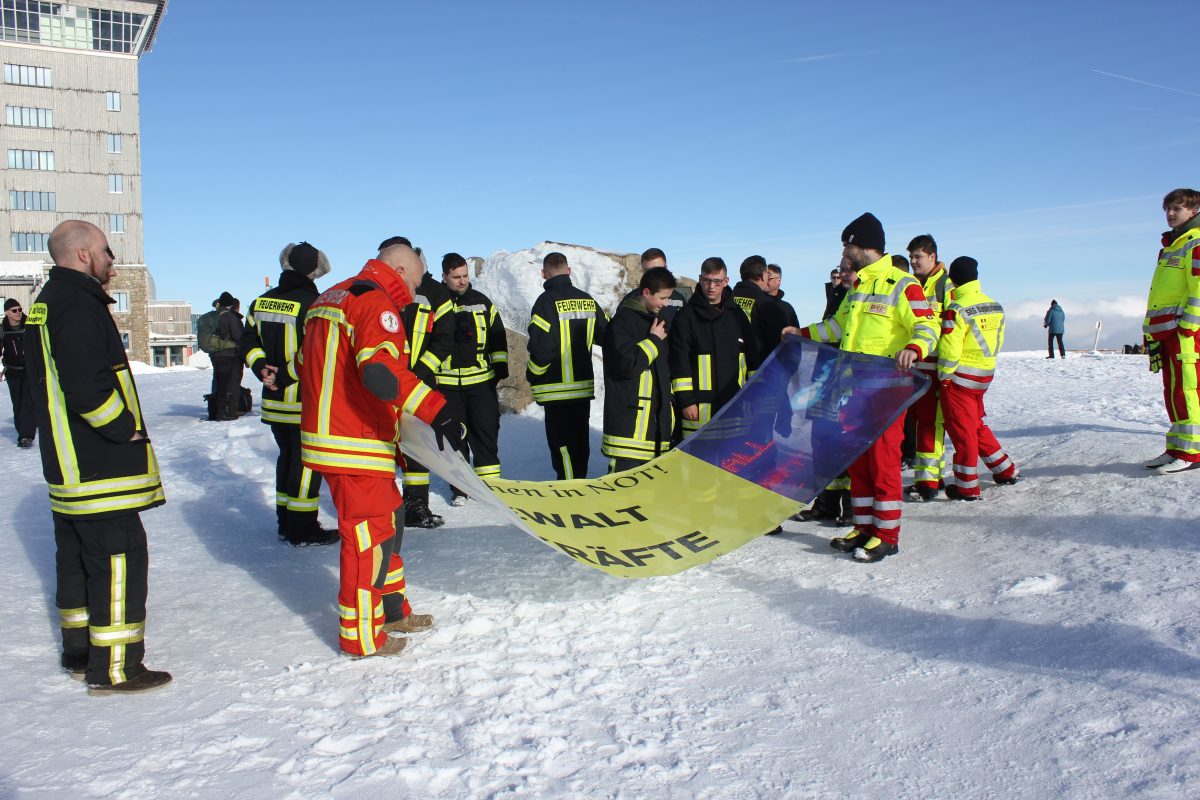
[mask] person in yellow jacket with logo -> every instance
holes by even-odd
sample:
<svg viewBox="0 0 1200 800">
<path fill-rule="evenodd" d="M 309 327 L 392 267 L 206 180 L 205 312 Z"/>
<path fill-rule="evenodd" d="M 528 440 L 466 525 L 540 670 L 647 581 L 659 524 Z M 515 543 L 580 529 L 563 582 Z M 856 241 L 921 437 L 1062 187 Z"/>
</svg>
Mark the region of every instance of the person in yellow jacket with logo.
<svg viewBox="0 0 1200 800">
<path fill-rule="evenodd" d="M 928 391 L 916 401 L 907 413 L 914 420 L 915 446 L 913 457 L 914 484 L 905 488 L 905 499 L 923 501 L 933 500 L 942 488 L 944 422 L 940 408 L 937 375 L 937 355 L 935 351 L 917 363 L 916 367 L 933 381 Z M 922 285 L 925 296 L 936 319 L 940 318 L 945 305 L 949 280 L 943 263 L 938 260 L 937 245 L 931 234 L 922 234 L 912 239 L 908 246 L 913 275 Z"/>
<path fill-rule="evenodd" d="M 1003 308 L 983 292 L 978 281 L 978 265 L 975 259 L 963 256 L 950 263 L 949 278 L 954 287 L 950 301 L 942 315 L 942 332 L 937 351 L 940 403 L 946 431 L 955 449 L 953 460 L 954 483 L 945 487 L 946 495 L 953 500 L 973 501 L 979 498 L 978 463 L 981 454 L 997 485 L 1013 484 L 1020 480 L 1020 473 L 983 419 L 986 413 L 982 399 L 994 376 L 997 355 L 1003 343 L 1005 318 Z"/>
<path fill-rule="evenodd" d="M 1200 469 L 1200 388 L 1197 337 L 1200 332 L 1200 216 L 1200 192 L 1193 189 L 1176 189 L 1164 197 L 1163 206 L 1171 230 L 1163 234 L 1162 247 L 1150 289 L 1144 330 L 1151 372 L 1162 372 L 1165 403 L 1171 426 L 1167 434 L 1165 452 L 1143 464 L 1147 468 L 1169 474 Z"/>
<path fill-rule="evenodd" d="M 843 351 L 894 357 L 899 370 L 908 371 L 934 348 L 938 335 L 936 321 L 920 284 L 912 276 L 893 266 L 891 256 L 886 254 L 883 226 L 875 216 L 866 212 L 842 230 L 843 256 L 857 271 L 857 278 L 833 318 L 798 329 L 783 329 L 821 342 L 838 343 Z M 830 541 L 833 549 L 853 553 L 856 560 L 872 562 L 897 553 L 903 502 L 900 445 L 903 435 L 902 415 L 849 468 L 854 531 Z"/>
</svg>

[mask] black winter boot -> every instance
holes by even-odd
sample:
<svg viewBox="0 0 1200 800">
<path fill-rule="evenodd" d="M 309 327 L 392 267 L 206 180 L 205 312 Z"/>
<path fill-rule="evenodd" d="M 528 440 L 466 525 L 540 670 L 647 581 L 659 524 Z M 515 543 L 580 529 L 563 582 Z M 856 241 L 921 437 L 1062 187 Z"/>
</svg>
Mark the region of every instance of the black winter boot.
<svg viewBox="0 0 1200 800">
<path fill-rule="evenodd" d="M 405 514 L 405 519 L 404 523 L 406 528 L 419 528 L 432 529 L 440 527 L 445 523 L 444 518 L 431 512 L 429 508 L 427 499 L 423 498 L 419 499 L 414 498 L 404 502 Z"/>
</svg>

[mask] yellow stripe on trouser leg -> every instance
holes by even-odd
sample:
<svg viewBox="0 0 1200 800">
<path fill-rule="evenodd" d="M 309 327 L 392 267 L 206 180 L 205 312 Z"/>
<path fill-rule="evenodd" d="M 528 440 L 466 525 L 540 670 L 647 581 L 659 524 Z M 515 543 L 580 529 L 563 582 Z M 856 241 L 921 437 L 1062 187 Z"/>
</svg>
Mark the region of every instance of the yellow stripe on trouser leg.
<svg viewBox="0 0 1200 800">
<path fill-rule="evenodd" d="M 117 554 L 110 557 L 111 580 L 110 585 L 110 626 L 119 626 L 125 624 L 126 582 L 126 559 L 124 554 Z M 113 684 L 125 682 L 125 645 L 119 642 L 115 642 L 110 645 L 109 678 Z"/>
</svg>

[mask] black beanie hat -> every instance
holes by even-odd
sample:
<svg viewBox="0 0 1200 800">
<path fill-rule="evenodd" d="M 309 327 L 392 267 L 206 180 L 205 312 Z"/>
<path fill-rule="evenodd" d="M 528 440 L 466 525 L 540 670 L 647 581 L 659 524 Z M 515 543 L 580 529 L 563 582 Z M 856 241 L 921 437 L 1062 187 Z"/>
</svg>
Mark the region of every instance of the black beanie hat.
<svg viewBox="0 0 1200 800">
<path fill-rule="evenodd" d="M 885 238 L 882 224 L 872 213 L 866 212 L 854 220 L 844 228 L 841 238 L 843 245 L 851 244 L 862 248 L 876 250 L 881 252 L 885 251 Z"/>
<path fill-rule="evenodd" d="M 21 303 L 14 298 L 8 298 L 4 304 L 4 310 L 7 311 L 12 308 L 17 307 L 21 307 Z"/>
<path fill-rule="evenodd" d="M 232 308 L 236 301 L 234 297 L 229 292 L 225 291 L 219 297 L 216 302 L 216 306 L 223 308 Z"/>
<path fill-rule="evenodd" d="M 952 283 L 956 286 L 961 286 L 967 283 L 978 279 L 978 263 L 975 259 L 965 256 L 960 256 L 951 263 L 949 270 L 949 277 Z"/>
</svg>

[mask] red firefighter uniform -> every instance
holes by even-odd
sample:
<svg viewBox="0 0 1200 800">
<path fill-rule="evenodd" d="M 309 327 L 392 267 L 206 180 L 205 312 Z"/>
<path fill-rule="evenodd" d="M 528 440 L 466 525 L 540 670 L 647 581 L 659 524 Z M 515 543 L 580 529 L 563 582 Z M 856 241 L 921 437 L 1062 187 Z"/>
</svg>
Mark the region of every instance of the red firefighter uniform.
<svg viewBox="0 0 1200 800">
<path fill-rule="evenodd" d="M 1159 343 L 1165 403 L 1171 426 L 1166 437 L 1166 454 L 1182 461 L 1200 462 L 1200 350 L 1196 338 L 1200 332 L 1200 216 L 1196 216 L 1179 230 L 1165 232 L 1150 290 L 1143 330 L 1148 344 Z"/>
<path fill-rule="evenodd" d="M 403 562 L 396 545 L 395 515 L 402 503 L 395 480 L 401 411 L 430 423 L 446 401 L 409 371 L 399 310 L 413 301 L 401 277 L 384 263 L 371 259 L 358 275 L 334 286 L 315 299 L 307 315 L 301 361 L 301 439 L 303 464 L 324 474 L 338 512 L 341 540 L 339 605 L 341 650 L 353 655 L 371 655 L 384 644 L 383 626 L 390 616 L 407 616 L 411 611 L 404 596 Z M 385 605 L 397 610 L 385 615 Z"/>
<path fill-rule="evenodd" d="M 913 415 L 915 422 L 914 485 L 935 491 L 940 488 L 943 462 L 944 424 L 939 399 L 939 384 L 937 376 L 938 359 L 936 352 L 932 352 L 915 365 L 931 380 L 931 386 L 909 409 L 908 414 Z M 944 309 L 949 282 L 944 263 L 938 261 L 935 268 L 923 281 L 923 292 L 935 319 L 939 319 Z"/>
<path fill-rule="evenodd" d="M 983 397 L 994 376 L 996 359 L 1004 339 L 1004 312 L 1000 305 L 983 293 L 978 280 L 972 280 L 954 288 L 951 301 L 943 313 L 942 332 L 938 347 L 938 378 L 941 386 L 940 400 L 946 431 L 954 446 L 953 467 L 955 488 L 947 487 L 947 495 L 969 500 L 979 497 L 978 462 L 981 456 L 998 484 L 1007 484 L 1017 481 L 1017 468 L 983 419 L 985 415 Z"/>
<path fill-rule="evenodd" d="M 919 359 L 927 356 L 937 344 L 937 324 L 921 286 L 912 276 L 892 266 L 891 255 L 886 255 L 858 271 L 858 279 L 833 317 L 800 329 L 803 336 L 827 343 L 838 343 L 843 351 L 893 357 L 904 348 L 913 350 Z M 861 547 L 867 560 L 875 560 L 895 551 L 899 536 L 903 502 L 900 445 L 903 435 L 902 415 L 849 467 L 854 533 L 831 541 L 833 547 L 847 551 Z M 890 547 L 880 549 L 881 542 Z"/>
</svg>

